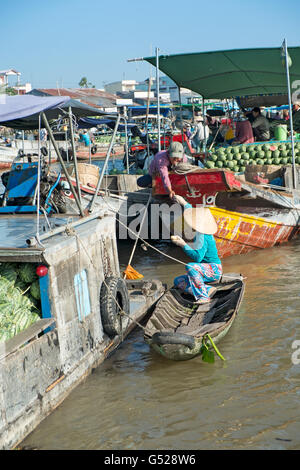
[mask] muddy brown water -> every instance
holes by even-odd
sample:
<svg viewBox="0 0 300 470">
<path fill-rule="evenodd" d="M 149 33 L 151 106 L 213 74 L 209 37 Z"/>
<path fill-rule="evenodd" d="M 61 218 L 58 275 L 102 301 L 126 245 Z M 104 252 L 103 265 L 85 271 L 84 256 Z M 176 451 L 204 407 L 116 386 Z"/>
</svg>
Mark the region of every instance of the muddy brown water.
<svg viewBox="0 0 300 470">
<path fill-rule="evenodd" d="M 179 449 L 300 449 L 300 364 L 293 363 L 292 357 L 300 357 L 292 346 L 295 340 L 300 340 L 300 239 L 288 244 L 223 260 L 224 272 L 241 273 L 247 277 L 245 295 L 237 318 L 228 334 L 218 345 L 220 351 L 226 359 L 225 364 L 217 356 L 214 364 L 203 363 L 200 357 L 184 362 L 172 362 L 156 354 L 144 343 L 141 329 L 136 329 L 122 345 L 80 385 L 71 393 L 67 399 L 26 438 L 22 445 L 42 449 L 166 450 Z M 170 286 L 174 277 L 180 274 L 184 267 L 149 249 L 146 253 L 139 247 L 131 264 L 148 278 L 158 278 Z M 119 249 L 122 266 L 126 266 L 132 245 L 127 242 L 122 242 Z M 179 248 L 162 243 L 155 246 L 176 257 Z"/>
</svg>

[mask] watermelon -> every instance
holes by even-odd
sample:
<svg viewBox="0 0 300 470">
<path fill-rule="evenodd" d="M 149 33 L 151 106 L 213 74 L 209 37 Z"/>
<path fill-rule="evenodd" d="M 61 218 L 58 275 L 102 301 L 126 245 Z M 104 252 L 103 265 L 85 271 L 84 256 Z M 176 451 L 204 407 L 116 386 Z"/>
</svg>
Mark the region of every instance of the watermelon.
<svg viewBox="0 0 300 470">
<path fill-rule="evenodd" d="M 272 157 L 272 151 L 269 150 L 265 152 L 265 155 L 267 159 L 273 158 Z"/>
<path fill-rule="evenodd" d="M 288 153 L 286 150 L 281 150 L 280 152 L 280 156 L 283 157 L 287 157 Z"/>
<path fill-rule="evenodd" d="M 297 142 L 296 144 L 296 148 L 300 150 L 300 142 Z"/>
<path fill-rule="evenodd" d="M 280 151 L 278 150 L 274 151 L 273 152 L 273 158 L 279 158 L 280 156 Z"/>
<path fill-rule="evenodd" d="M 222 168 L 224 166 L 222 161 L 218 160 L 215 164 L 216 167 L 218 168 Z"/>
<path fill-rule="evenodd" d="M 206 161 L 205 164 L 206 168 L 207 168 L 211 169 L 215 167 L 215 162 L 211 161 Z"/>
<path fill-rule="evenodd" d="M 276 157 L 271 160 L 273 160 L 273 164 L 278 165 L 279 165 L 281 161 L 280 158 Z"/>
<path fill-rule="evenodd" d="M 236 165 L 233 169 L 233 170 L 235 173 L 239 172 L 239 166 Z"/>
<path fill-rule="evenodd" d="M 282 151 L 286 150 L 286 145 L 285 144 L 281 144 L 278 146 L 278 150 Z"/>
<path fill-rule="evenodd" d="M 232 151 L 232 147 L 227 147 L 225 150 L 225 152 L 228 156 L 229 153 L 230 155 Z"/>
<path fill-rule="evenodd" d="M 261 158 L 257 159 L 257 164 L 259 165 L 263 165 L 264 163 L 263 159 L 259 159 Z"/>
<path fill-rule="evenodd" d="M 240 151 L 238 146 L 234 147 L 233 146 L 233 150 L 232 153 L 236 155 L 237 153 L 238 155 Z"/>
<path fill-rule="evenodd" d="M 242 160 L 249 160 L 251 158 L 251 154 L 249 154 L 245 152 L 246 153 L 242 153 L 241 156 Z"/>
<path fill-rule="evenodd" d="M 265 153 L 263 151 L 259 151 L 257 155 L 257 156 L 259 159 L 263 159 L 265 157 Z"/>
<path fill-rule="evenodd" d="M 245 166 L 241 166 L 240 169 L 241 172 L 245 172 L 246 167 Z"/>
<path fill-rule="evenodd" d="M 242 157 L 241 158 L 241 154 L 237 154 L 234 156 L 235 160 L 240 161 Z"/>
<path fill-rule="evenodd" d="M 262 146 L 262 150 L 266 152 L 267 151 L 269 151 L 270 147 L 270 145 L 268 144 L 263 144 Z"/>
<path fill-rule="evenodd" d="M 240 147 L 240 151 L 241 153 L 246 152 L 247 152 L 247 146 L 245 145 L 241 145 Z"/>
<path fill-rule="evenodd" d="M 266 161 L 267 166 L 268 165 L 272 165 L 273 161 L 272 158 L 267 158 Z"/>
<path fill-rule="evenodd" d="M 7 262 L 0 265 L 0 276 L 8 280 L 9 281 L 14 283 L 16 281 L 18 274 L 16 263 L 11 263 Z"/>
<path fill-rule="evenodd" d="M 251 159 L 255 159 L 256 157 L 257 152 L 253 150 L 252 149 L 249 153 L 249 155 Z"/>
<path fill-rule="evenodd" d="M 227 157 L 227 161 L 232 161 L 233 159 L 233 154 L 228 154 Z"/>
<path fill-rule="evenodd" d="M 39 280 L 37 280 L 33 282 L 30 288 L 30 293 L 32 296 L 34 298 L 38 300 L 40 299 L 40 291 Z"/>
<path fill-rule="evenodd" d="M 212 161 L 217 161 L 218 160 L 218 156 L 216 154 L 212 154 L 209 156 L 209 160 Z"/>
<path fill-rule="evenodd" d="M 234 165 L 233 161 L 228 161 L 227 163 L 227 167 L 231 169 L 235 166 Z"/>
</svg>

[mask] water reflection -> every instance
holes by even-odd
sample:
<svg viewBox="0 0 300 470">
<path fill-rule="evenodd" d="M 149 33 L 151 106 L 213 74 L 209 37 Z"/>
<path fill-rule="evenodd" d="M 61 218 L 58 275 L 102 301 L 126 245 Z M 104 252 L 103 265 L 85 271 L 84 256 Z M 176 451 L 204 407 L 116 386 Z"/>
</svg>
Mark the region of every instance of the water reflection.
<svg viewBox="0 0 300 470">
<path fill-rule="evenodd" d="M 299 289 L 300 271 L 300 241 L 289 244 L 223 260 L 224 271 L 242 273 L 247 279 L 245 296 L 237 319 L 228 334 L 218 346 L 226 359 L 225 363 L 216 359 L 215 364 L 205 364 L 199 357 L 187 362 L 171 362 L 156 354 L 144 343 L 142 333 L 139 329 L 135 330 L 120 348 L 83 383 L 27 438 L 23 444 L 44 449 L 213 449 L 298 449 L 300 444 L 299 404 L 300 392 L 300 365 L 293 365 L 291 359 L 293 339 L 300 339 L 300 293 Z M 147 277 L 156 277 L 171 285 L 173 278 L 182 272 L 183 267 L 149 249 L 146 253 L 138 247 L 132 266 Z M 120 260 L 123 267 L 127 265 L 131 244 L 123 241 L 120 245 Z M 176 248 L 160 242 L 159 247 L 176 258 Z"/>
</svg>

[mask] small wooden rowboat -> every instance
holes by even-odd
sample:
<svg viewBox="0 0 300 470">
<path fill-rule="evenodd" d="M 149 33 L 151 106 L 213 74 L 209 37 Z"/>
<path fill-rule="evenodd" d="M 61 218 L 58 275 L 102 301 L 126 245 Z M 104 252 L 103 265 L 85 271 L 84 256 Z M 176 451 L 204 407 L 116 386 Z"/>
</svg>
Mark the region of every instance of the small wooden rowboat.
<svg viewBox="0 0 300 470">
<path fill-rule="evenodd" d="M 183 293 L 173 286 L 160 299 L 146 325 L 144 333 L 144 339 L 156 352 L 169 359 L 177 361 L 191 359 L 203 353 L 203 345 L 206 338 L 210 337 L 215 344 L 225 336 L 236 318 L 244 294 L 245 286 L 242 276 L 237 274 L 226 274 L 216 283 L 210 283 L 217 289 L 208 304 L 198 305 L 193 302 L 192 296 Z"/>
</svg>

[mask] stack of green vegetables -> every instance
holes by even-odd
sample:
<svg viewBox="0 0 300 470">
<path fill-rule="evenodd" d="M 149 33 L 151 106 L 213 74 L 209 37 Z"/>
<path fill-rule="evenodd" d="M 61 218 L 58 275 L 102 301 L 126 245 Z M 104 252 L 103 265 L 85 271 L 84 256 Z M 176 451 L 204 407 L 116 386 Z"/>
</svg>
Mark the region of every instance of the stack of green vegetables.
<svg viewBox="0 0 300 470">
<path fill-rule="evenodd" d="M 39 281 L 36 272 L 36 265 L 32 263 L 0 263 L 0 342 L 6 341 L 25 329 L 40 318 L 40 313 L 41 309 L 40 302 L 40 294 Z"/>
<path fill-rule="evenodd" d="M 221 147 L 213 150 L 206 160 L 205 165 L 206 168 L 224 168 L 232 170 L 234 172 L 244 172 L 247 165 L 288 165 L 292 163 L 292 145 L 290 142 L 286 143 L 272 143 L 273 144 L 268 143 L 262 144 L 253 144 L 232 146 L 226 147 Z M 300 141 L 295 144 L 295 163 L 300 165 Z"/>
</svg>

